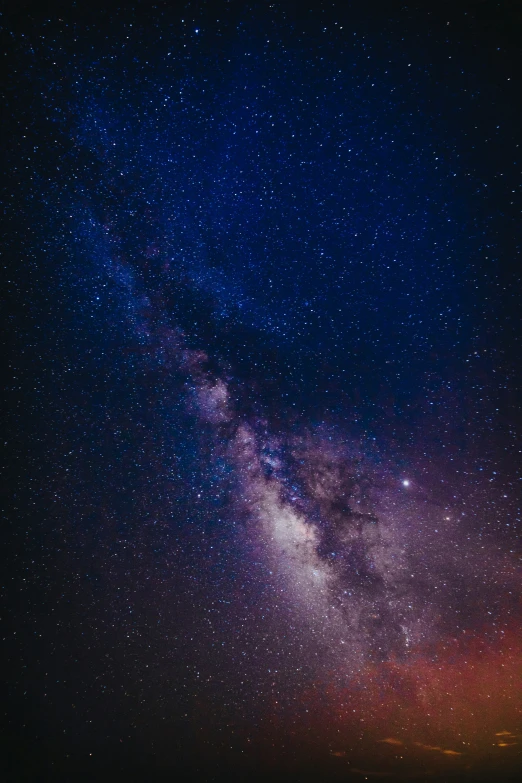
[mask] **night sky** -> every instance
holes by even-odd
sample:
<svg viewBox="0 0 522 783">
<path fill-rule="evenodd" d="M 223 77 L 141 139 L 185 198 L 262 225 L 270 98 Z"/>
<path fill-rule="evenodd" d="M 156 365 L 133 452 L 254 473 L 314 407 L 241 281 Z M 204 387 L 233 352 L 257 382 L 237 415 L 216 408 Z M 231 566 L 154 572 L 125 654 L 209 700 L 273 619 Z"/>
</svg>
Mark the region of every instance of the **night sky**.
<svg viewBox="0 0 522 783">
<path fill-rule="evenodd" d="M 521 5 L 517 2 L 194 2 L 190 3 L 20 2 L 2 10 L 3 100 L 4 338 L 8 354 L 1 587 L 4 698 L 1 757 L 10 781 L 434 781 L 517 780 L 522 766 L 521 437 Z"/>
</svg>

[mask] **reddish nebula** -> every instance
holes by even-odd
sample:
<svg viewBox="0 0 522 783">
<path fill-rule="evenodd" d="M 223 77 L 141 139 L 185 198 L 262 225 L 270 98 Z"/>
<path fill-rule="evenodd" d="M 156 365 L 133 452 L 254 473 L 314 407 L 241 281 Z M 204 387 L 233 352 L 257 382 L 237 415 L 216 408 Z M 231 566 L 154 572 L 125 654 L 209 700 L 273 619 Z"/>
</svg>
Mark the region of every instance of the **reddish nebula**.
<svg viewBox="0 0 522 783">
<path fill-rule="evenodd" d="M 509 778 L 519 768 L 522 748 L 522 703 L 520 690 L 522 670 L 522 634 L 518 626 L 499 633 L 489 630 L 442 641 L 435 649 L 414 651 L 407 659 L 368 664 L 355 681 L 342 685 L 338 672 L 331 672 L 331 683 L 315 682 L 301 692 L 293 705 L 273 703 L 265 725 L 266 733 L 261 744 L 275 768 L 288 770 L 322 768 L 330 764 L 329 774 L 333 777 L 347 774 L 410 779 L 468 776 L 486 780 L 497 771 Z"/>
</svg>

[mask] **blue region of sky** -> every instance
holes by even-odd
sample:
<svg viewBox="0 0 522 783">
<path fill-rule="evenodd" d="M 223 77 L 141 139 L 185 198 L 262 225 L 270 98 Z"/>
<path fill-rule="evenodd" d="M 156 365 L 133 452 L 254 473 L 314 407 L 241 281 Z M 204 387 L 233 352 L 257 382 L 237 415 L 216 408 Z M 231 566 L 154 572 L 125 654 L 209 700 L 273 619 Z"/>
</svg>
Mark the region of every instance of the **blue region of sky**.
<svg viewBox="0 0 522 783">
<path fill-rule="evenodd" d="M 478 459 L 493 426 L 509 462 L 516 446 L 517 264 L 519 241 L 516 214 L 520 186 L 516 74 L 501 44 L 469 35 L 475 20 L 464 11 L 445 17 L 406 8 L 370 15 L 337 6 L 290 11 L 286 6 L 241 7 L 227 4 L 175 10 L 108 12 L 90 26 L 77 21 L 45 20 L 36 35 L 18 42 L 24 61 L 24 83 L 33 96 L 31 123 L 54 142 L 44 147 L 21 138 L 21 154 L 32 168 L 30 189 L 58 229 L 53 240 L 42 236 L 41 245 L 77 257 L 68 267 L 84 287 L 84 300 L 73 317 L 105 317 L 116 330 L 125 322 L 107 308 L 107 267 L 128 295 L 127 310 L 138 320 L 140 309 L 160 307 L 172 326 L 182 329 L 192 347 L 202 349 L 241 382 L 275 380 L 266 395 L 319 421 L 331 412 L 362 423 L 364 431 L 397 440 L 400 447 L 431 438 Z"/>
<path fill-rule="evenodd" d="M 99 245 L 100 264 L 111 246 L 139 278 L 161 290 L 168 309 L 197 346 L 208 348 L 208 318 L 215 352 L 252 371 L 256 349 L 278 352 L 276 375 L 307 379 L 307 392 L 317 387 L 320 395 L 350 388 L 350 405 L 375 425 L 383 407 L 425 408 L 450 398 L 457 417 L 484 421 L 484 396 L 489 404 L 497 392 L 479 381 L 482 373 L 509 376 L 501 349 L 511 335 L 515 291 L 506 291 L 506 270 L 516 249 L 513 192 L 517 191 L 517 134 L 511 117 L 514 86 L 504 63 L 492 65 L 440 20 L 423 36 L 415 14 L 371 22 L 330 11 L 321 25 L 307 20 L 305 11 L 292 21 L 281 7 L 264 13 L 240 12 L 232 19 L 208 9 L 201 14 L 181 13 L 175 23 L 159 14 L 154 26 L 117 18 L 93 56 L 85 44 L 79 52 L 69 43 L 49 55 L 46 96 L 51 118 L 71 139 L 62 186 L 70 201 L 73 232 L 83 223 L 110 237 Z M 468 364 L 482 362 L 478 375 Z M 195 298 L 187 307 L 187 291 Z M 169 278 L 176 283 L 169 296 Z"/>
</svg>

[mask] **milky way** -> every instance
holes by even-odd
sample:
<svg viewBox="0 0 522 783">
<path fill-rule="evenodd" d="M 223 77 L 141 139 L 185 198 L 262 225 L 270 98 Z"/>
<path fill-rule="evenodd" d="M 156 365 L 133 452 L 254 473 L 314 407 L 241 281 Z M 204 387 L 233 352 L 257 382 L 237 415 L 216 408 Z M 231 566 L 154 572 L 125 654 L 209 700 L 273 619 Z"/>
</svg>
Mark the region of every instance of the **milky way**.
<svg viewBox="0 0 522 783">
<path fill-rule="evenodd" d="M 9 12 L 8 162 L 7 207 L 13 377 L 8 437 L 13 510 L 8 514 L 7 612 L 14 622 L 6 643 L 11 666 L 8 724 L 10 780 L 171 779 L 174 770 L 190 779 L 313 779 L 480 780 L 517 778 L 521 748 L 519 316 L 515 255 L 519 252 L 519 66 L 510 30 L 519 18 L 509 9 L 430 11 L 387 3 L 364 11 L 339 6 L 223 3 L 169 7 Z"/>
</svg>

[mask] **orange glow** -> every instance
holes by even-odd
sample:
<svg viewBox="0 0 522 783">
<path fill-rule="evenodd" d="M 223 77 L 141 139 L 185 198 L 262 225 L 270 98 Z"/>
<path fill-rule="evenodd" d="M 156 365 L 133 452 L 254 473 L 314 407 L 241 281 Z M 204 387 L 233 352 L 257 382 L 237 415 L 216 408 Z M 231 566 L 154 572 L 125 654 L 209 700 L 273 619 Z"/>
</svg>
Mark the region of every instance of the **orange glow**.
<svg viewBox="0 0 522 783">
<path fill-rule="evenodd" d="M 342 686 L 341 672 L 331 672 L 327 681 L 310 685 L 300 696 L 298 708 L 282 707 L 270 717 L 275 747 L 277 737 L 286 736 L 297 757 L 312 756 L 318 759 L 327 755 L 339 764 L 347 764 L 351 773 L 374 775 L 401 774 L 444 774 L 447 764 L 456 770 L 488 770 L 513 769 L 518 762 L 516 737 L 522 734 L 522 707 L 520 685 L 522 681 L 522 635 L 518 629 L 492 637 L 486 633 L 447 641 L 434 650 L 418 650 L 407 659 L 368 664 L 358 678 Z"/>
</svg>

